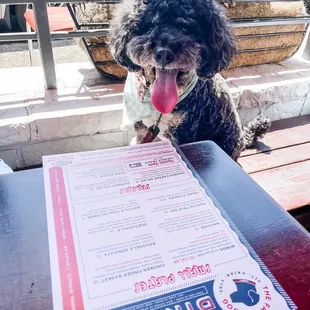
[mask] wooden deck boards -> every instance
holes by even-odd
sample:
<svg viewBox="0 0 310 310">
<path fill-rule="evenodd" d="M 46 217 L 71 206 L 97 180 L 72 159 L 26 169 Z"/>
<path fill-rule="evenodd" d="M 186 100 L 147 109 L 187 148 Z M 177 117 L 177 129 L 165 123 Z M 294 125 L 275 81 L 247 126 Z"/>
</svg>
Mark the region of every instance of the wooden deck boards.
<svg viewBox="0 0 310 310">
<path fill-rule="evenodd" d="M 291 210 L 310 204 L 310 181 L 309 177 L 310 173 L 310 160 L 292 164 L 251 174 L 252 178 L 280 204 L 284 208 L 287 210 Z"/>
<path fill-rule="evenodd" d="M 262 141 L 258 143 L 257 149 L 248 150 L 244 151 L 239 161 L 242 166 L 259 185 L 266 191 L 285 209 L 290 211 L 310 204 L 310 115 L 278 121 L 273 123 L 271 130 Z"/>
<path fill-rule="evenodd" d="M 250 174 L 251 174 L 270 169 L 277 168 L 288 165 L 305 161 L 310 160 L 310 143 L 305 143 L 284 148 L 276 149 L 275 150 L 244 157 L 240 160 L 240 162 L 245 170 Z"/>
<path fill-rule="evenodd" d="M 265 136 L 263 140 L 258 142 L 257 148 L 245 150 L 242 154 L 242 158 L 243 157 L 263 152 L 266 152 L 281 148 L 290 147 L 296 145 L 305 143 L 310 142 L 310 115 L 307 115 L 299 117 L 293 118 L 273 122 L 270 132 Z"/>
</svg>

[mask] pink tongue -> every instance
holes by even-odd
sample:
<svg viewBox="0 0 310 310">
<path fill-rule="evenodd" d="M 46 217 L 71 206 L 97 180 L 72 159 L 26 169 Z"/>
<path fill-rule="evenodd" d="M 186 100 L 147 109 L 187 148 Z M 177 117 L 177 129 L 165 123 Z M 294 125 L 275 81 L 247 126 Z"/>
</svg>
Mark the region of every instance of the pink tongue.
<svg viewBox="0 0 310 310">
<path fill-rule="evenodd" d="M 167 70 L 156 68 L 156 79 L 153 85 L 152 93 L 151 97 L 151 101 L 153 105 L 159 112 L 164 113 L 170 113 L 175 107 L 177 103 L 178 99 L 177 87 L 176 82 L 176 78 L 179 70 Z"/>
</svg>

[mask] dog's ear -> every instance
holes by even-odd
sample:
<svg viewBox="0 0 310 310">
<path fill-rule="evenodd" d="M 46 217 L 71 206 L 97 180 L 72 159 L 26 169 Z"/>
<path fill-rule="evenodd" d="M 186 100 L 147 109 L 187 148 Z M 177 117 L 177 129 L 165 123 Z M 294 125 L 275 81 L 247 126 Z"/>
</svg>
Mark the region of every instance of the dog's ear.
<svg viewBox="0 0 310 310">
<path fill-rule="evenodd" d="M 127 54 L 127 46 L 130 40 L 134 36 L 134 32 L 136 21 L 136 16 L 133 12 L 129 13 L 127 10 L 126 3 L 121 3 L 120 8 L 115 11 L 114 16 L 110 23 L 110 27 L 109 34 L 108 38 L 110 51 L 115 61 L 120 65 L 124 67 L 129 71 L 139 71 L 141 68 L 137 65 L 133 63 L 130 59 Z"/>
<path fill-rule="evenodd" d="M 228 21 L 221 9 L 212 0 L 211 3 L 209 1 L 209 6 L 205 11 L 204 17 L 200 15 L 199 21 L 200 29 L 203 39 L 203 43 L 201 49 L 201 59 L 200 64 L 197 70 L 197 75 L 201 78 L 210 78 L 227 67 L 230 63 L 235 53 L 235 41 Z"/>
</svg>

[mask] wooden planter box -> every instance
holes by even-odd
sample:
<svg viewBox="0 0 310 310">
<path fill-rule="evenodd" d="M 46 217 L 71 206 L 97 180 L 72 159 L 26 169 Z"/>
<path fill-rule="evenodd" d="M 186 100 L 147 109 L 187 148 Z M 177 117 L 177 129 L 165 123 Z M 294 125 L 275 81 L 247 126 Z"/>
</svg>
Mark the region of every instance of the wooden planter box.
<svg viewBox="0 0 310 310">
<path fill-rule="evenodd" d="M 125 79 L 127 75 L 127 70 L 120 66 L 114 61 L 112 56 L 106 43 L 107 38 L 103 36 L 99 37 L 89 37 L 84 39 L 79 43 L 83 45 L 82 47 L 87 50 L 88 53 L 97 70 L 103 75 L 114 78 L 121 79 Z M 89 3 L 87 4 L 77 5 L 75 8 L 75 16 L 79 24 L 100 23 L 107 23 L 112 17 L 113 10 L 116 4 L 109 4 Z M 81 29 L 101 29 L 105 27 L 108 28 L 108 25 L 97 25 L 89 26 L 81 27 Z"/>
<path fill-rule="evenodd" d="M 266 26 L 239 28 L 233 30 L 237 40 L 237 49 L 238 53 L 235 57 L 230 67 L 236 67 L 272 63 L 285 60 L 289 58 L 297 51 L 301 44 L 305 35 L 306 29 L 306 25 L 302 24 L 300 25 L 288 25 Z M 247 19 L 272 18 L 291 17 L 306 16 L 304 5 L 302 1 L 298 2 L 250 2 L 227 4 L 221 4 L 225 7 L 227 16 L 233 21 L 236 19 Z"/>
<path fill-rule="evenodd" d="M 229 68 L 279 62 L 288 59 L 297 51 L 301 44 L 305 35 L 307 26 L 304 24 L 293 24 L 291 25 L 263 26 L 236 28 L 232 29 L 236 37 L 237 53 L 232 62 Z M 301 0 L 300 2 L 252 2 L 220 3 L 225 9 L 227 15 L 233 23 L 240 20 L 245 21 L 250 19 L 273 18 L 281 18 L 306 16 L 304 4 Z M 111 77 L 123 79 L 127 74 L 126 70 L 115 63 L 106 44 L 106 37 L 90 37 L 82 40 L 97 70 L 104 75 Z M 108 4 L 88 3 L 88 4 L 76 6 L 75 15 L 79 23 L 85 24 L 94 23 L 108 23 L 112 16 L 113 10 L 116 4 Z M 102 28 L 103 26 L 89 26 L 80 29 L 94 29 Z"/>
</svg>

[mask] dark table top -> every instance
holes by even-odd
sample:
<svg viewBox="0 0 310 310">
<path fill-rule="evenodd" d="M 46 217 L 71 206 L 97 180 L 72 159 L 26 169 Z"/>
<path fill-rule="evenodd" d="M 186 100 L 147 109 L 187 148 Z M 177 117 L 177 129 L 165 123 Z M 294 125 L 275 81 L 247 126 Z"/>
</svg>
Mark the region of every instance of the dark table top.
<svg viewBox="0 0 310 310">
<path fill-rule="evenodd" d="M 308 232 L 264 192 L 237 164 L 232 161 L 214 144 L 210 142 L 204 142 L 181 146 L 182 150 L 216 198 L 263 261 L 296 304 L 302 310 L 310 310 L 310 238 Z M 36 169 L 0 176 L 0 310 L 39 309 L 47 310 L 52 308 L 52 299 L 45 204 L 43 177 L 42 169 Z"/>
</svg>

